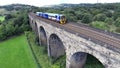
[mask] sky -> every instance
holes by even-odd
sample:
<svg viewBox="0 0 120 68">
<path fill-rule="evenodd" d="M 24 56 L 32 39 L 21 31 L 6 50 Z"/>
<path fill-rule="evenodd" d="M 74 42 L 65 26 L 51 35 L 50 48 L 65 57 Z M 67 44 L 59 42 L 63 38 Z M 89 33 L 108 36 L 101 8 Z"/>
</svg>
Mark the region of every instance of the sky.
<svg viewBox="0 0 120 68">
<path fill-rule="evenodd" d="M 63 3 L 70 3 L 74 4 L 85 3 L 97 3 L 97 1 L 100 3 L 111 3 L 120 2 L 120 0 L 1 0 L 0 2 L 0 6 L 3 5 L 16 4 L 16 3 L 23 4 L 31 5 L 41 7 L 41 6 L 50 5 L 55 5 Z"/>
</svg>

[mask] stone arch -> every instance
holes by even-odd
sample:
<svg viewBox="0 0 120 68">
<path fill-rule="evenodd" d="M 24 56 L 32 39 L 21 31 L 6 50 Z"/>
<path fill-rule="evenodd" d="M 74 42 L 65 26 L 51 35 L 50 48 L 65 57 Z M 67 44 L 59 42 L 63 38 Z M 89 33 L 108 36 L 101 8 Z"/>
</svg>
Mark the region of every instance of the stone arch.
<svg viewBox="0 0 120 68">
<path fill-rule="evenodd" d="M 29 24 L 31 27 L 32 21 L 32 19 L 29 18 Z"/>
<path fill-rule="evenodd" d="M 47 46 L 47 38 L 46 33 L 43 27 L 41 25 L 39 28 L 40 33 L 39 36 L 39 41 L 40 45 L 44 45 Z"/>
<path fill-rule="evenodd" d="M 31 20 L 31 25 L 33 25 L 33 20 Z"/>
<path fill-rule="evenodd" d="M 65 55 L 65 48 L 62 41 L 61 40 L 56 34 L 51 34 L 49 38 L 49 52 L 51 57 L 56 58 L 61 57 L 59 56 Z"/>
<path fill-rule="evenodd" d="M 70 61 L 70 68 L 83 68 L 85 64 L 87 56 L 87 54 L 83 52 L 78 52 L 76 53 L 75 53 L 71 56 Z"/>
<path fill-rule="evenodd" d="M 33 20 L 31 18 L 30 25 L 33 30 L 34 23 L 33 25 Z"/>
<path fill-rule="evenodd" d="M 30 17 L 29 20 L 29 24 L 31 27 L 32 29 L 33 27 L 33 21 Z"/>
<path fill-rule="evenodd" d="M 39 36 L 38 31 L 38 27 L 36 21 L 35 24 L 34 28 L 35 30 L 34 29 L 36 36 L 37 34 L 37 38 Z"/>
<path fill-rule="evenodd" d="M 89 62 L 90 64 L 96 64 L 96 62 L 99 63 L 101 66 L 100 68 L 104 68 L 103 64 L 95 57 L 92 55 L 84 52 L 77 52 L 75 53 L 70 57 L 70 67 L 69 68 L 84 68 L 85 67 L 85 68 L 88 68 L 89 67 Z M 97 65 L 94 65 L 97 66 Z M 93 67 L 93 68 L 95 68 Z M 92 66 L 93 66 L 93 65 Z"/>
</svg>

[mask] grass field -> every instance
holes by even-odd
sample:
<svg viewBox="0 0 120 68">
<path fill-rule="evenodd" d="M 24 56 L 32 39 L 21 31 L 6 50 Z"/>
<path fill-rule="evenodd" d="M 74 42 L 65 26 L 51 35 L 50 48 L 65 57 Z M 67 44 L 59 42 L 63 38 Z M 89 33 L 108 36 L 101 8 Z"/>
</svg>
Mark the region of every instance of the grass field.
<svg viewBox="0 0 120 68">
<path fill-rule="evenodd" d="M 0 21 L 4 21 L 5 20 L 5 16 L 0 16 Z"/>
<path fill-rule="evenodd" d="M 30 47 L 28 45 L 25 35 L 20 35 L 22 36 L 15 37 L 5 41 L 1 42 L 0 43 L 0 68 L 38 68 L 34 58 L 33 57 L 32 53 L 31 52 Z"/>
</svg>

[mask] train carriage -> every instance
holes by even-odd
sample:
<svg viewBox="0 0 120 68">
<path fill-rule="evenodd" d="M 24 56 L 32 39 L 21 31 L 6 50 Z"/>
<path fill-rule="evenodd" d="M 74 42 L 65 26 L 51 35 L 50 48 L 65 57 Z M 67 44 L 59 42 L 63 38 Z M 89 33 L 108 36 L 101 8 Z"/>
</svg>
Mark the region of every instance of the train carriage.
<svg viewBox="0 0 120 68">
<path fill-rule="evenodd" d="M 65 24 L 66 22 L 66 17 L 65 16 L 61 14 L 49 13 L 37 12 L 36 11 L 36 15 L 44 18 L 53 20 L 59 22 L 61 24 Z"/>
</svg>

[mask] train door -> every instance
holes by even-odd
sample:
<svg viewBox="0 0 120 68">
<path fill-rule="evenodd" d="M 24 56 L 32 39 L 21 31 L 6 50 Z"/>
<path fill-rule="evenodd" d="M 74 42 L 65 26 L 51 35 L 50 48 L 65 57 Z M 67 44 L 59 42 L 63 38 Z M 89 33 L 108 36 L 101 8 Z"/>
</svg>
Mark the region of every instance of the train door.
<svg viewBox="0 0 120 68">
<path fill-rule="evenodd" d="M 60 22 L 60 16 L 58 14 L 56 17 L 57 22 Z"/>
</svg>

